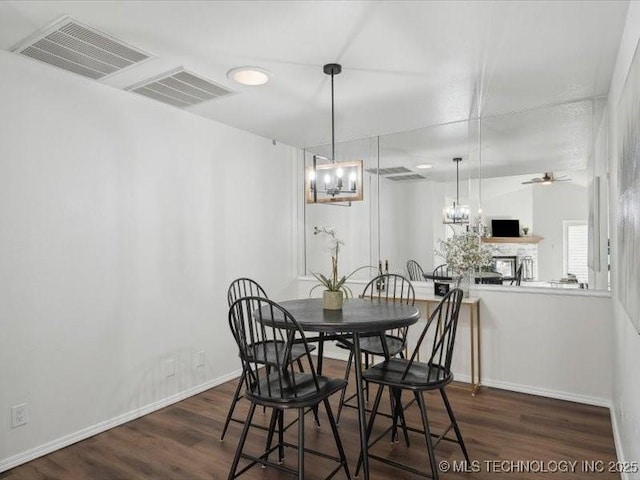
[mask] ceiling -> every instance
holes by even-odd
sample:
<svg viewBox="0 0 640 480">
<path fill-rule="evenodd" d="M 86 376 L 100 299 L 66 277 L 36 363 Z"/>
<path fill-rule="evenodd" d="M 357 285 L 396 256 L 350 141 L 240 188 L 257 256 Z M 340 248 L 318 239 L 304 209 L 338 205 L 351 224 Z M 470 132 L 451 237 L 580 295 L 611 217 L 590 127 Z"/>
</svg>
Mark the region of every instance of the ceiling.
<svg viewBox="0 0 640 480">
<path fill-rule="evenodd" d="M 377 165 L 379 152 L 379 168 L 405 167 L 429 180 L 442 181 L 455 181 L 456 171 L 452 158 L 461 157 L 460 179 L 498 177 L 520 175 L 539 176 L 544 172 L 574 172 L 586 169 L 592 146 L 594 128 L 598 127 L 607 98 L 581 100 L 507 114 L 482 117 L 480 124 L 476 119 L 431 126 L 419 129 L 385 135 L 375 138 L 341 142 L 336 145 L 336 157 L 340 159 L 349 158 L 364 158 L 368 166 Z M 331 144 L 310 148 L 308 153 L 331 157 Z M 418 169 L 418 164 L 431 164 L 431 169 Z M 478 155 L 479 132 L 481 132 L 481 156 Z"/>
<path fill-rule="evenodd" d="M 7 50 L 65 14 L 155 55 L 153 59 L 101 80 L 114 88 L 125 88 L 181 65 L 238 93 L 187 108 L 190 112 L 298 147 L 324 144 L 330 141 L 330 81 L 321 69 L 325 63 L 340 62 L 344 72 L 335 78 L 336 140 L 354 139 L 463 120 L 475 115 L 479 103 L 482 116 L 493 116 L 607 94 L 629 2 L 608 0 L 585 2 L 564 1 L 482 2 L 313 2 L 265 1 L 247 2 L 131 1 L 125 2 L 5 1 L 0 3 L 0 48 Z M 272 71 L 272 82 L 259 88 L 236 85 L 226 77 L 227 70 L 240 65 L 255 65 Z M 406 151 L 405 155 L 423 157 L 427 153 Z M 505 126 L 514 133 L 514 125 Z"/>
</svg>

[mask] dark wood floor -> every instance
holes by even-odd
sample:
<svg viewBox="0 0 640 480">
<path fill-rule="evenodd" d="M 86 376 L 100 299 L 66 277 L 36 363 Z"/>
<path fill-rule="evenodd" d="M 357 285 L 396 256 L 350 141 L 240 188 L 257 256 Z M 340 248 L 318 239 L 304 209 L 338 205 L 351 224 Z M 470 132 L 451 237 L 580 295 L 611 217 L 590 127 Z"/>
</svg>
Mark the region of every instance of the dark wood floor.
<svg viewBox="0 0 640 480">
<path fill-rule="evenodd" d="M 447 388 L 472 460 L 479 461 L 477 473 L 441 473 L 442 480 L 529 479 L 620 479 L 615 473 L 584 473 L 583 461 L 603 461 L 605 466 L 616 459 L 609 413 L 607 409 L 487 388 L 474 398 L 461 386 L 455 384 Z M 219 439 L 226 412 L 236 383 L 230 382 L 144 417 L 0 474 L 1 480 L 62 479 L 113 480 L 117 479 L 160 480 L 223 479 L 227 476 L 241 429 L 239 424 L 233 422 L 223 444 Z M 377 452 L 421 469 L 428 465 L 423 437 L 412 433 L 410 450 L 403 443 L 391 444 L 385 440 L 376 445 Z M 353 472 L 359 449 L 356 410 L 346 409 L 339 428 Z M 334 453 L 334 444 L 326 418 L 321 428 L 315 428 L 309 415 L 305 439 L 307 446 Z M 574 473 L 520 473 L 527 461 L 541 461 L 543 464 L 529 463 L 532 468 L 542 467 L 553 471 L 559 461 L 577 461 Z M 401 479 L 417 477 L 372 460 L 372 479 Z M 444 409 L 438 394 L 428 394 L 427 401 L 434 430 L 445 425 Z M 309 479 L 323 478 L 333 465 L 308 455 L 306 471 Z M 294 477 L 272 469 L 262 469 L 257 465 L 242 477 L 249 479 L 277 479 Z M 464 458 L 456 444 L 442 442 L 437 449 L 438 460 L 460 461 Z M 325 363 L 325 375 L 342 376 L 345 363 L 330 360 Z M 264 432 L 255 429 L 249 447 L 255 451 L 263 444 Z M 418 409 L 414 404 L 407 412 L 408 423 L 419 425 Z M 296 452 L 288 449 L 286 463 L 295 466 Z M 246 400 L 237 406 L 241 416 L 246 412 Z M 259 412 L 258 421 L 266 423 L 270 415 Z M 286 433 L 291 440 L 295 439 L 296 427 Z M 383 428 L 385 420 L 381 419 L 375 424 Z M 331 404 L 337 405 L 337 394 Z M 344 478 L 340 472 L 335 478 Z"/>
</svg>

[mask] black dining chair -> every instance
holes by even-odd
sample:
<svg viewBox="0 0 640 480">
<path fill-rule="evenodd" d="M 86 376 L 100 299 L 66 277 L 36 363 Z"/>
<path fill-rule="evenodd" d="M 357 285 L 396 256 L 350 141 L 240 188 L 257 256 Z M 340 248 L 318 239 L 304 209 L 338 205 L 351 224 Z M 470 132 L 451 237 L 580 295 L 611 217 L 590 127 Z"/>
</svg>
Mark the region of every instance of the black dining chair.
<svg viewBox="0 0 640 480">
<path fill-rule="evenodd" d="M 227 298 L 229 307 L 238 299 L 243 297 L 252 296 L 263 298 L 268 298 L 264 289 L 255 280 L 244 277 L 232 281 L 228 289 Z M 223 428 L 220 441 L 223 441 L 231 421 L 238 423 L 243 423 L 243 420 L 232 417 L 237 404 L 243 398 L 242 394 L 244 371 L 243 371 L 233 396 L 232 401 L 227 414 Z M 284 338 L 278 338 L 276 343 L 276 339 L 266 340 L 265 347 L 272 355 L 274 350 L 285 342 Z M 303 368 L 302 363 L 297 360 L 304 354 L 304 349 L 294 345 L 292 356 L 292 361 L 298 363 L 299 368 Z M 311 346 L 312 350 L 315 350 L 315 346 Z M 268 364 L 266 368 L 270 369 Z"/>
<path fill-rule="evenodd" d="M 416 346 L 410 358 L 390 358 L 366 370 L 362 377 L 368 382 L 379 386 L 367 428 L 367 448 L 370 449 L 391 430 L 395 430 L 403 408 L 401 401 L 401 393 L 406 390 L 412 392 L 420 410 L 422 423 L 422 430 L 406 426 L 409 431 L 420 433 L 425 437 L 431 472 L 430 474 L 416 469 L 409 465 L 402 464 L 374 454 L 369 453 L 369 458 L 377 460 L 412 473 L 438 479 L 438 469 L 434 449 L 443 439 L 459 444 L 467 464 L 471 463 L 459 428 L 445 390 L 446 386 L 454 380 L 451 370 L 451 364 L 456 335 L 459 312 L 463 296 L 462 290 L 457 288 L 446 294 L 431 314 L 419 338 Z M 424 396 L 424 391 L 439 390 L 451 424 L 439 435 L 431 433 Z M 385 386 L 394 391 L 396 396 L 391 425 L 372 441 L 371 436 Z M 420 362 L 416 360 L 424 339 L 431 338 L 431 352 L 426 362 Z M 456 439 L 445 436 L 454 429 Z M 361 466 L 362 455 L 356 471 L 356 477 Z"/>
<path fill-rule="evenodd" d="M 424 272 L 419 263 L 411 259 L 407 261 L 406 266 L 410 281 L 424 281 Z"/>
<path fill-rule="evenodd" d="M 263 298 L 269 298 L 261 285 L 253 279 L 244 277 L 242 278 L 238 278 L 231 282 L 227 292 L 227 299 L 229 308 L 238 298 L 250 296 L 255 296 Z"/>
<path fill-rule="evenodd" d="M 415 290 L 410 281 L 401 275 L 393 274 L 382 274 L 371 280 L 363 290 L 362 297 L 374 300 L 394 301 L 413 306 L 415 302 Z M 406 340 L 408 327 L 386 331 L 383 336 L 379 335 L 360 337 L 360 348 L 364 356 L 365 369 L 369 367 L 371 356 L 391 356 L 402 355 L 406 348 Z M 349 340 L 338 340 L 337 347 L 350 350 L 344 380 L 348 380 L 354 358 L 354 351 L 353 346 Z M 337 416 L 339 422 L 343 407 L 356 408 L 358 406 L 347 403 L 355 397 L 355 393 L 346 399 L 346 389 L 341 395 Z M 365 382 L 366 393 L 368 398 L 368 387 Z"/>
<path fill-rule="evenodd" d="M 268 465 L 296 475 L 302 480 L 305 475 L 304 453 L 315 454 L 339 463 L 327 478 L 333 477 L 340 469 L 344 469 L 346 477 L 351 478 L 335 420 L 328 400 L 331 395 L 345 388 L 346 382 L 341 379 L 332 379 L 317 374 L 311 358 L 311 349 L 299 324 L 289 312 L 271 300 L 255 296 L 240 298 L 231 305 L 229 312 L 229 324 L 238 347 L 243 367 L 243 380 L 246 388 L 245 396 L 251 403 L 227 480 L 233 480 L 257 464 Z M 304 441 L 305 409 L 317 407 L 322 403 L 325 407 L 337 449 L 338 457 L 306 448 Z M 273 409 L 265 451 L 259 455 L 251 455 L 244 452 L 244 447 L 257 405 Z M 296 444 L 285 442 L 283 436 L 284 410 L 297 410 L 298 435 Z M 297 470 L 284 465 L 284 447 L 297 448 Z M 299 361 L 305 365 L 305 372 L 296 371 L 293 365 Z M 278 449 L 278 463 L 270 462 L 269 455 Z M 279 424 L 277 445 L 272 446 L 276 423 Z M 302 349 L 302 354 L 298 356 L 297 361 L 293 362 L 294 348 Z M 240 458 L 251 460 L 238 471 Z M 284 342 L 272 340 L 286 338 Z"/>
</svg>

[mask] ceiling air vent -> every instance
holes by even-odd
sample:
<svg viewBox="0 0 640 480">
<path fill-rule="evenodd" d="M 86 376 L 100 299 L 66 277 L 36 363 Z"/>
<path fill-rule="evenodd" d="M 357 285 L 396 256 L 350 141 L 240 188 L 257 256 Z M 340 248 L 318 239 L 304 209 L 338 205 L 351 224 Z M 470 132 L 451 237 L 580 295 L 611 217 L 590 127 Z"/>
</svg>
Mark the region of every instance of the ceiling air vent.
<svg viewBox="0 0 640 480">
<path fill-rule="evenodd" d="M 399 175 L 387 177 L 390 180 L 396 181 L 400 181 L 417 180 L 423 179 L 427 178 L 423 176 L 418 174 L 409 174 L 407 175 Z"/>
<path fill-rule="evenodd" d="M 234 93 L 230 90 L 202 77 L 187 71 L 180 67 L 177 71 L 175 70 L 142 82 L 127 88 L 128 90 L 177 107 L 186 107 L 207 101 L 213 99 L 230 95 Z"/>
<path fill-rule="evenodd" d="M 413 171 L 403 166 L 398 167 L 393 167 L 377 169 L 375 168 L 368 169 L 365 171 L 373 174 L 386 175 L 398 174 L 403 173 L 409 173 Z"/>
<path fill-rule="evenodd" d="M 141 50 L 128 45 L 120 40 L 81 23 L 70 17 L 66 16 L 33 35 L 11 50 L 17 53 L 49 64 L 56 67 L 93 79 L 101 79 L 107 76 L 149 59 L 151 55 Z"/>
</svg>

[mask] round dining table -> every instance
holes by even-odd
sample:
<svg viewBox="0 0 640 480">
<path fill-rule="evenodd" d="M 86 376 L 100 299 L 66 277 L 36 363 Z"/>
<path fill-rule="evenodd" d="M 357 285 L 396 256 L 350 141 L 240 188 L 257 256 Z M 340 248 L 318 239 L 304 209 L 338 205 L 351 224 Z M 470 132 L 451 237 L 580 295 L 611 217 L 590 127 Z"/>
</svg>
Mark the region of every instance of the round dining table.
<svg viewBox="0 0 640 480">
<path fill-rule="evenodd" d="M 420 310 L 413 306 L 397 302 L 373 299 L 363 299 L 357 298 L 345 299 L 342 310 L 324 310 L 322 300 L 309 298 L 280 302 L 278 303 L 293 316 L 304 331 L 319 333 L 318 364 L 318 374 L 322 372 L 323 341 L 335 335 L 350 335 L 352 339 L 355 359 L 361 359 L 360 336 L 365 335 L 379 334 L 384 338 L 384 331 L 408 326 L 417 322 L 420 317 Z M 356 388 L 361 449 L 363 460 L 363 472 L 365 480 L 369 479 L 369 470 L 366 431 L 365 404 L 362 377 L 362 364 L 359 360 L 355 362 Z M 278 318 L 272 318 L 273 323 L 278 327 Z"/>
</svg>

